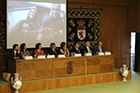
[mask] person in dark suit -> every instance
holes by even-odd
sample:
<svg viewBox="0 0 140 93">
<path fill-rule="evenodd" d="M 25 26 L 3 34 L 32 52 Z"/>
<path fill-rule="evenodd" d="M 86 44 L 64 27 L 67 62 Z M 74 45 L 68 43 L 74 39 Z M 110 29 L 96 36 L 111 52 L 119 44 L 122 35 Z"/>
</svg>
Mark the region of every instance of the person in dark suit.
<svg viewBox="0 0 140 93">
<path fill-rule="evenodd" d="M 57 58 L 58 54 L 58 49 L 56 48 L 56 44 L 55 43 L 51 43 L 50 46 L 51 47 L 48 51 L 48 54 L 51 55 L 55 55 Z"/>
<path fill-rule="evenodd" d="M 77 53 L 75 54 L 80 54 L 81 52 L 79 48 L 79 46 L 78 42 L 75 42 L 74 45 L 73 49 L 72 47 L 72 52 Z"/>
<path fill-rule="evenodd" d="M 102 41 L 99 41 L 98 46 L 94 48 L 94 55 L 98 55 L 99 52 L 103 52 L 104 54 L 105 50 L 104 47 L 102 45 Z"/>
<path fill-rule="evenodd" d="M 13 46 L 13 50 L 12 50 L 9 52 L 8 57 L 10 59 L 18 59 L 22 58 L 21 54 L 20 53 L 20 49 L 18 45 L 19 44 L 14 44 Z"/>
<path fill-rule="evenodd" d="M 82 52 L 85 53 L 92 53 L 93 55 L 93 50 L 91 46 L 90 48 L 90 42 L 88 41 L 84 44 L 87 45 L 83 48 Z"/>
</svg>

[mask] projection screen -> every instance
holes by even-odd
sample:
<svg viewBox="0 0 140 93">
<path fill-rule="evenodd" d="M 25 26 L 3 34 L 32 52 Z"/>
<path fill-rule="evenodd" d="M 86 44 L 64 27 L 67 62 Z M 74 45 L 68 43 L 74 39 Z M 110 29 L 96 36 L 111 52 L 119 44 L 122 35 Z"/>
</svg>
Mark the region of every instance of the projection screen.
<svg viewBox="0 0 140 93">
<path fill-rule="evenodd" d="M 42 46 L 45 47 L 49 47 L 50 43 L 52 42 L 56 43 L 56 46 L 59 47 L 61 42 L 63 41 L 66 42 L 66 25 L 67 21 L 66 19 L 67 1 L 65 0 L 7 0 L 7 49 L 13 48 L 12 47 L 13 44 L 17 44 L 26 43 L 28 48 L 34 48 L 36 43 L 42 43 Z"/>
</svg>

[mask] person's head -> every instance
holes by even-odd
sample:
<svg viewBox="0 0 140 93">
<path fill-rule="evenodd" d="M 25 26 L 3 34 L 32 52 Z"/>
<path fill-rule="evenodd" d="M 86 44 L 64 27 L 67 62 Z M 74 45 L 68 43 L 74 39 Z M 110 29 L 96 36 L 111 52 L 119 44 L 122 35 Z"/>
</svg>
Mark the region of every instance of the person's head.
<svg viewBox="0 0 140 93">
<path fill-rule="evenodd" d="M 37 43 L 36 45 L 36 49 L 41 49 L 42 47 L 41 43 Z"/>
<path fill-rule="evenodd" d="M 99 41 L 98 44 L 98 46 L 102 46 L 102 41 Z"/>
<path fill-rule="evenodd" d="M 33 24 L 35 29 L 39 26 L 39 21 L 38 14 L 38 10 L 35 8 L 34 8 L 30 9 L 30 11 L 28 13 L 28 17 L 27 15 L 26 21 L 32 23 Z"/>
<path fill-rule="evenodd" d="M 37 9 L 36 8 L 32 8 L 32 10 L 31 8 L 28 14 L 29 18 L 34 19 L 37 15 Z"/>
<path fill-rule="evenodd" d="M 23 42 L 20 46 L 21 51 L 28 49 L 27 48 L 26 44 L 24 43 Z"/>
<path fill-rule="evenodd" d="M 79 48 L 79 43 L 77 42 L 75 42 L 74 45 L 76 48 Z"/>
<path fill-rule="evenodd" d="M 61 42 L 60 46 L 62 47 L 60 48 L 64 48 L 62 49 L 66 48 L 66 43 L 65 42 Z"/>
<path fill-rule="evenodd" d="M 50 46 L 51 48 L 56 49 L 56 44 L 55 43 L 51 43 Z"/>
<path fill-rule="evenodd" d="M 51 7 L 50 15 L 52 18 L 56 18 L 56 17 L 60 16 L 60 4 L 53 4 Z"/>
<path fill-rule="evenodd" d="M 18 49 L 19 51 L 19 47 L 18 44 L 14 44 L 13 46 L 13 50 L 17 51 Z"/>
<path fill-rule="evenodd" d="M 86 43 L 87 48 L 88 47 L 90 46 L 90 42 L 88 40 Z"/>
</svg>

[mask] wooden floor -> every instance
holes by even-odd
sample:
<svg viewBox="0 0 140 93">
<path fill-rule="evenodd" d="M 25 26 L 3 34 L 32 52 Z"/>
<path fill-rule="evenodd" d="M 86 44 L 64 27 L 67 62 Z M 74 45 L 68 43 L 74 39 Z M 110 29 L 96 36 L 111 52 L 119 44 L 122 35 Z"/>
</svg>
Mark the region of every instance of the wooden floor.
<svg viewBox="0 0 140 93">
<path fill-rule="evenodd" d="M 122 79 L 122 78 L 119 73 L 119 72 L 114 73 L 116 72 L 112 73 L 108 73 L 96 74 L 81 76 L 74 76 L 70 77 L 58 78 L 53 79 L 39 80 L 29 81 L 23 82 L 23 85 L 20 91 L 20 93 L 31 92 L 36 91 L 47 90 L 61 88 L 71 87 L 75 86 L 79 86 L 93 84 L 103 83 L 108 82 L 121 81 Z M 0 85 L 0 93 L 14 93 L 14 92 L 10 85 L 8 84 L 4 85 Z M 129 74 L 127 78 L 129 81 L 131 78 L 131 71 L 129 71 Z"/>
</svg>

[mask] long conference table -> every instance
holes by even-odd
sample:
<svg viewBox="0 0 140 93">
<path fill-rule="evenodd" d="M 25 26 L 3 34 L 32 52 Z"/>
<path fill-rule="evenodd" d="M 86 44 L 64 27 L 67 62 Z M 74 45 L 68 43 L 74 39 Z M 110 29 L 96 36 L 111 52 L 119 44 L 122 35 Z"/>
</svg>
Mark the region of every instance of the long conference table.
<svg viewBox="0 0 140 93">
<path fill-rule="evenodd" d="M 114 55 L 105 55 L 103 56 L 91 56 L 73 57 L 60 58 L 42 59 L 38 59 L 26 60 L 22 59 L 14 60 L 9 60 L 8 63 L 8 71 L 13 74 L 14 72 L 19 73 L 23 80 L 24 81 L 29 80 L 46 79 L 52 78 L 67 77 L 71 76 L 86 75 L 100 73 L 113 72 L 114 70 Z"/>
</svg>

